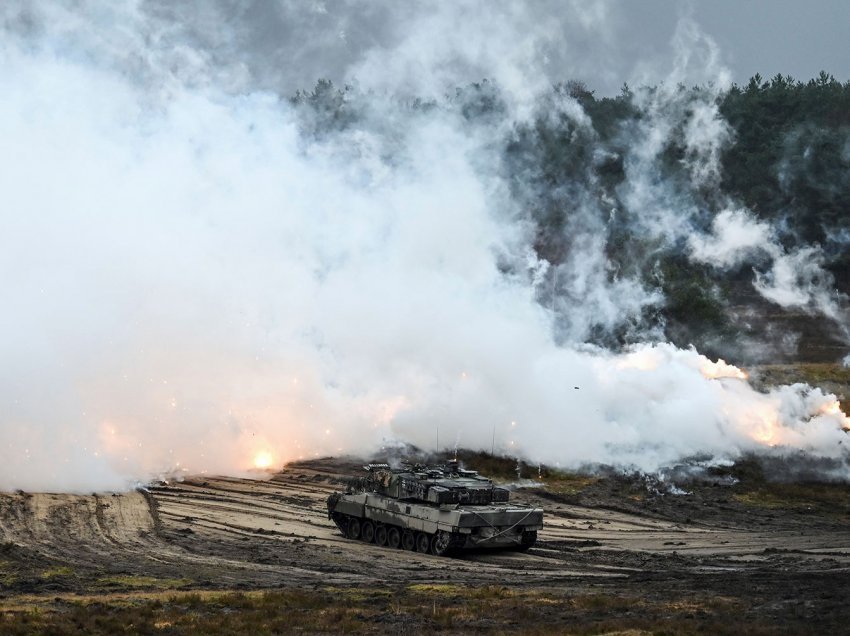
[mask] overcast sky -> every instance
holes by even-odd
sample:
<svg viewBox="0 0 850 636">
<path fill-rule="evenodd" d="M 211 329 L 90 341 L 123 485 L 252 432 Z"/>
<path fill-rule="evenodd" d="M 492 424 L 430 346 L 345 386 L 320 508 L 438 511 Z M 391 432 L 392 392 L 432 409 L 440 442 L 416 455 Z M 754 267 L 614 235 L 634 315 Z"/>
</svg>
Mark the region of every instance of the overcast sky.
<svg viewBox="0 0 850 636">
<path fill-rule="evenodd" d="M 641 0 L 528 0 L 524 2 L 442 2 L 434 0 L 399 2 L 392 0 L 244 0 L 240 2 L 216 0 L 175 3 L 164 0 L 146 0 L 143 11 L 160 23 L 166 37 L 188 37 L 194 46 L 206 47 L 223 64 L 241 63 L 260 86 L 286 93 L 312 85 L 319 76 L 338 81 L 352 80 L 371 51 L 385 63 L 395 49 L 422 46 L 421 56 L 433 59 L 442 50 L 467 46 L 466 59 L 478 60 L 481 48 L 498 59 L 522 51 L 529 69 L 544 74 L 553 81 L 581 79 L 600 94 L 616 93 L 623 83 L 657 82 L 668 76 L 676 53 L 672 41 L 680 20 L 690 18 L 706 38 L 699 46 L 716 43 L 716 63 L 728 70 L 732 81 L 743 84 L 756 72 L 767 78 L 781 72 L 804 80 L 816 76 L 822 68 L 843 81 L 850 79 L 850 3 L 846 0 Z M 701 57 L 697 55 L 684 77 L 700 82 L 715 76 L 714 71 L 700 76 Z M 487 65 L 473 66 L 467 76 L 471 82 L 487 72 Z"/>
<path fill-rule="evenodd" d="M 665 55 L 678 16 L 690 14 L 708 36 L 714 39 L 719 47 L 722 61 L 732 72 L 734 82 L 745 82 L 756 73 L 768 78 L 778 73 L 789 74 L 798 79 L 810 79 L 825 70 L 844 82 L 850 78 L 850 2 L 842 0 L 703 0 L 688 2 L 673 0 L 641 0 L 633 2 L 623 1 L 615 3 L 625 16 L 620 28 L 623 42 L 633 42 L 635 57 L 656 57 Z M 628 76 L 629 59 L 623 59 L 621 69 Z"/>
<path fill-rule="evenodd" d="M 260 88 L 286 95 L 313 86 L 319 77 L 397 91 L 444 91 L 454 85 L 486 78 L 509 83 L 508 90 L 538 89 L 551 82 L 579 79 L 602 95 L 617 93 L 624 82 L 634 85 L 673 81 L 691 84 L 713 81 L 745 83 L 756 72 L 767 78 L 779 73 L 807 81 L 824 69 L 842 81 L 850 80 L 850 0 L 583 0 L 183 0 L 142 0 L 123 9 L 97 0 L 37 3 L 19 0 L 0 3 L 0 27 L 33 42 L 47 34 L 61 50 L 72 41 L 96 60 L 122 56 L 128 67 L 141 68 L 155 57 L 171 59 L 171 68 L 179 73 L 184 67 L 218 69 L 216 83 L 240 91 Z"/>
</svg>

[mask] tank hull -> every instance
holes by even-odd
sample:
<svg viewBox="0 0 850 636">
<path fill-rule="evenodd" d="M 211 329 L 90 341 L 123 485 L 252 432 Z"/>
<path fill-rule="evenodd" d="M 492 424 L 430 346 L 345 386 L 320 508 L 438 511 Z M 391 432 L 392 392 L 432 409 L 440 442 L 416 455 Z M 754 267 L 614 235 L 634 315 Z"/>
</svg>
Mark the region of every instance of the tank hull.
<svg viewBox="0 0 850 636">
<path fill-rule="evenodd" d="M 406 501 L 371 492 L 333 494 L 328 501 L 329 516 L 347 537 L 372 541 L 378 528 L 388 531 L 394 528 L 401 534 L 413 534 L 422 545 L 416 544 L 415 549 L 425 546 L 423 536 L 429 541 L 429 552 L 436 554 L 448 554 L 462 549 L 481 548 L 504 548 L 527 549 L 536 542 L 536 534 L 543 524 L 543 509 L 509 505 L 430 505 L 415 501 Z M 363 528 L 368 536 L 351 536 L 360 534 Z M 435 550 L 434 542 L 440 544 Z M 379 539 L 383 534 L 378 530 Z"/>
</svg>

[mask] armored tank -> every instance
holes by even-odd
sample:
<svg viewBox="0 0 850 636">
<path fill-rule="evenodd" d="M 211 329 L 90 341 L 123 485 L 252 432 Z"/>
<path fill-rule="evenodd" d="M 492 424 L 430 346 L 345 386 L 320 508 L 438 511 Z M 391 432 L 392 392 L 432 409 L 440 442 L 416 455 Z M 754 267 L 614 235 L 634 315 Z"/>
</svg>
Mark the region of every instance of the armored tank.
<svg viewBox="0 0 850 636">
<path fill-rule="evenodd" d="M 448 555 L 468 548 L 505 548 L 526 550 L 535 544 L 538 530 L 543 526 L 543 509 L 509 504 L 509 490 L 494 485 L 492 481 L 474 471 L 461 469 L 455 459 L 442 466 L 407 465 L 392 469 L 387 463 L 372 463 L 365 466 L 366 476 L 350 481 L 346 492 L 332 493 L 327 500 L 328 516 L 348 538 L 384 546 L 440 555 Z"/>
</svg>

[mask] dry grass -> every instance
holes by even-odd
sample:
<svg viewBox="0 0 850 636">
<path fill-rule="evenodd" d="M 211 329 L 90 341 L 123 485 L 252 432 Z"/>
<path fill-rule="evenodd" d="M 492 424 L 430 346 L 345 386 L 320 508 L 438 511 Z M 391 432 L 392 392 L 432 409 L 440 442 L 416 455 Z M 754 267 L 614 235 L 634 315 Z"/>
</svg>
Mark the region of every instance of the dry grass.
<svg viewBox="0 0 850 636">
<path fill-rule="evenodd" d="M 754 366 L 748 369 L 755 381 L 756 385 L 762 388 L 779 385 L 803 382 L 837 394 L 842 408 L 845 413 L 850 413 L 850 367 L 845 367 L 841 364 L 825 363 L 799 363 L 797 364 L 771 365 Z"/>
<path fill-rule="evenodd" d="M 0 560 L 0 586 L 11 586 L 17 581 L 17 577 L 14 571 L 13 564 L 7 561 Z"/>
<path fill-rule="evenodd" d="M 116 589 L 143 589 L 166 590 L 182 588 L 189 586 L 192 582 L 190 579 L 184 578 L 177 579 L 171 578 L 157 578 L 148 576 L 136 575 L 111 575 L 98 578 L 96 582 L 96 588 L 107 589 L 111 588 Z"/>
<path fill-rule="evenodd" d="M 839 482 L 813 481 L 778 481 L 776 477 L 778 470 L 776 466 L 765 467 L 765 459 L 756 457 L 746 457 L 737 461 L 730 471 L 740 482 L 733 487 L 733 499 L 739 503 L 756 508 L 787 511 L 806 514 L 810 513 L 833 519 L 844 517 L 850 519 L 850 485 Z"/>
<path fill-rule="evenodd" d="M 579 494 L 591 486 L 598 482 L 601 478 L 597 476 L 586 475 L 549 470 L 544 470 L 544 475 L 541 481 L 545 484 L 546 490 L 554 494 L 570 496 L 574 496 Z"/>
<path fill-rule="evenodd" d="M 56 567 L 50 568 L 42 572 L 39 576 L 39 578 L 46 581 L 65 577 L 74 576 L 74 570 L 67 566 L 58 566 Z"/>
<path fill-rule="evenodd" d="M 507 588 L 500 586 L 466 586 L 447 584 L 421 584 L 398 588 L 328 588 L 316 590 L 289 589 L 249 593 L 171 593 L 43 599 L 41 604 L 25 608 L 0 610 L 0 634 L 59 633 L 237 634 L 306 633 L 420 633 L 428 630 L 446 633 L 590 634 L 597 633 L 663 633 L 674 634 L 739 632 L 764 633 L 770 630 L 758 623 L 742 623 L 738 604 L 727 599 L 687 597 L 653 601 L 643 597 L 604 592 L 574 595 L 558 589 Z"/>
<path fill-rule="evenodd" d="M 740 503 L 757 508 L 780 509 L 814 514 L 831 517 L 850 517 L 850 488 L 845 484 L 819 483 L 764 483 L 734 494 L 733 498 Z"/>
<path fill-rule="evenodd" d="M 782 383 L 805 382 L 817 386 L 822 383 L 832 383 L 850 386 L 850 367 L 845 367 L 841 364 L 827 363 L 799 363 L 795 364 L 759 365 L 748 368 L 749 372 L 763 382 L 776 383 Z"/>
</svg>

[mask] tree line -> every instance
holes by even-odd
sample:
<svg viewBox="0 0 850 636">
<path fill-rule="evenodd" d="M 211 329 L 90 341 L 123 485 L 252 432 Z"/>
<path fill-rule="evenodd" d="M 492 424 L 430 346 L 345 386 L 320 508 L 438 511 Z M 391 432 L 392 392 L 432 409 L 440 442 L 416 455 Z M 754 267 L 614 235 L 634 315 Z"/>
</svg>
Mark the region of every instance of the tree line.
<svg viewBox="0 0 850 636">
<path fill-rule="evenodd" d="M 574 246 L 576 228 L 588 223 L 589 210 L 598 217 L 612 276 L 630 276 L 663 291 L 665 302 L 615 328 L 589 334 L 588 340 L 615 347 L 660 331 L 678 345 L 693 343 L 715 353 L 730 356 L 722 343 L 733 343 L 742 335 L 757 339 L 759 329 L 739 319 L 729 307 L 751 304 L 754 312 L 766 313 L 765 304 L 752 293 L 752 263 L 727 272 L 691 262 L 684 244 L 664 242 L 636 228 L 640 220 L 628 211 L 631 162 L 642 126 L 650 125 L 663 92 L 675 106 L 665 117 L 669 127 L 663 148 L 651 165 L 652 179 L 668 190 L 672 203 L 688 206 L 692 224 L 707 230 L 716 211 L 728 205 L 746 206 L 756 218 L 771 223 L 784 247 L 815 243 L 823 249 L 826 268 L 842 291 L 850 293 L 850 82 L 842 83 L 826 72 L 804 82 L 780 74 L 768 80 L 756 75 L 745 84 L 718 91 L 709 86 L 622 88 L 620 95 L 599 97 L 580 80 L 556 84 L 538 102 L 533 117 L 511 123 L 507 97 L 494 82 L 486 80 L 459 87 L 439 99 L 394 96 L 394 107 L 415 118 L 441 109 L 463 119 L 464 124 L 503 131 L 490 143 L 498 148 L 500 170 L 521 213 L 531 218 L 536 229 L 535 250 L 552 264 L 563 263 Z M 319 138 L 355 127 L 375 117 L 369 103 L 377 97 L 321 80 L 312 90 L 299 92 L 291 98 L 305 134 Z M 727 126 L 728 139 L 719 146 L 719 173 L 713 183 L 701 186 L 689 180 L 686 124 L 696 107 L 710 103 Z M 578 102 L 586 120 L 564 106 L 565 101 Z M 813 316 L 803 331 L 818 330 Z"/>
</svg>

